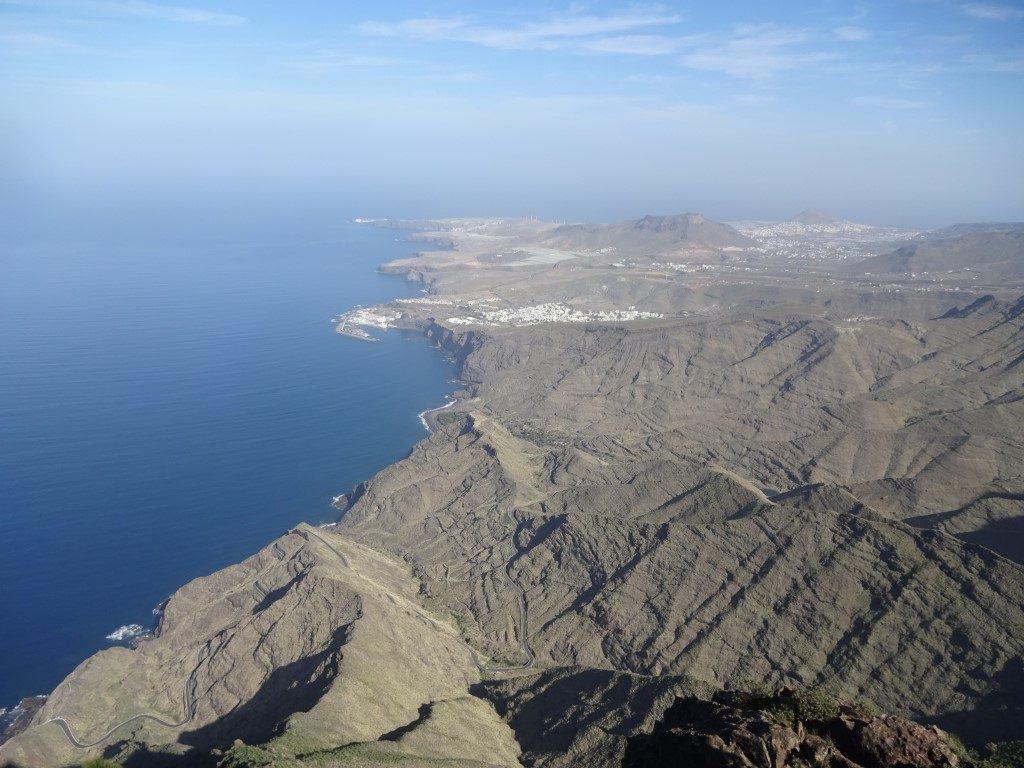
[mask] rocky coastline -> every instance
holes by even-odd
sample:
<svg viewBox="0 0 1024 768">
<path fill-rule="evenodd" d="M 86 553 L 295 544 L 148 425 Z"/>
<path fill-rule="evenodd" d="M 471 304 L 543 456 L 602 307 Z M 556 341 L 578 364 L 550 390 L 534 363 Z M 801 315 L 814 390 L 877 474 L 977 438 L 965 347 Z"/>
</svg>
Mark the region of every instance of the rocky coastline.
<svg viewBox="0 0 1024 768">
<path fill-rule="evenodd" d="M 584 228 L 516 222 L 443 222 L 454 248 L 384 266 L 425 281 L 425 299 L 357 309 L 353 325 L 416 330 L 458 363 L 461 388 L 445 406 L 420 414 L 431 433 L 404 458 L 335 499 L 339 522 L 331 528 L 296 527 L 244 562 L 186 585 L 168 601 L 158 636 L 135 649 L 112 648 L 85 661 L 32 715 L 28 727 L 0 748 L 0 758 L 21 766 L 69 765 L 98 753 L 132 765 L 498 765 L 660 765 L 683 745 L 711 765 L 982 765 L 987 743 L 1016 739 L 1024 708 L 1024 564 L 971 538 L 1023 519 L 1018 471 L 1024 452 L 1011 426 L 1022 418 L 1023 284 L 951 284 L 916 276 L 880 281 L 850 274 L 848 246 L 836 264 L 799 265 L 720 224 L 690 215 L 644 218 L 638 225 Z M 484 302 L 514 318 L 522 307 L 573 306 L 576 312 L 523 327 L 478 312 Z M 820 690 L 832 719 L 805 717 L 793 700 Z M 55 723 L 60 720 L 80 734 L 108 734 L 96 748 L 77 748 Z M 715 263 L 740 269 L 687 270 L 659 265 Z M 781 756 L 762 763 L 750 733 Z M 738 698 L 754 681 L 764 702 Z M 559 248 L 568 258 L 523 260 Z M 834 234 L 851 239 L 863 230 L 842 226 Z"/>
</svg>

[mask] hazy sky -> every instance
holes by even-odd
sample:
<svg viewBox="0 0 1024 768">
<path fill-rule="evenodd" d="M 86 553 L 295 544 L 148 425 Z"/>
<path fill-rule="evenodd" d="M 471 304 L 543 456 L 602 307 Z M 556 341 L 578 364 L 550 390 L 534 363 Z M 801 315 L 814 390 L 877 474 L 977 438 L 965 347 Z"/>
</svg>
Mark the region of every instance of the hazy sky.
<svg viewBox="0 0 1024 768">
<path fill-rule="evenodd" d="M 150 216 L 160 210 L 198 226 L 209 220 L 237 221 L 276 210 L 284 216 L 520 214 L 595 220 L 694 210 L 722 219 L 786 217 L 809 205 L 868 222 L 930 226 L 965 220 L 1024 218 L 1024 3 L 893 0 L 866 2 L 525 3 L 202 0 L 198 4 L 119 0 L 0 0 L 0 200 L 9 226 L 34 220 Z"/>
</svg>

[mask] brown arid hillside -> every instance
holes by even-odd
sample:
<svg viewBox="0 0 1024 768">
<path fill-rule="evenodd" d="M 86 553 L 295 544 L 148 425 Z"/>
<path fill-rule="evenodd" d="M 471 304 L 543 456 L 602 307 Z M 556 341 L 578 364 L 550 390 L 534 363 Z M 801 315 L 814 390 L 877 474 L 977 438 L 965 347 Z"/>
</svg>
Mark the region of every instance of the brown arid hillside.
<svg viewBox="0 0 1024 768">
<path fill-rule="evenodd" d="M 553 230 L 545 239 L 545 243 L 554 247 L 576 250 L 583 249 L 593 250 L 612 247 L 619 251 L 641 255 L 664 253 L 678 249 L 690 249 L 747 248 L 756 244 L 750 239 L 744 236 L 728 225 L 708 219 L 697 212 L 668 216 L 647 215 L 635 221 L 612 225 L 563 225 Z"/>
<path fill-rule="evenodd" d="M 389 303 L 346 320 L 421 332 L 460 365 L 461 385 L 451 406 L 424 415 L 433 431 L 403 458 L 339 499 L 340 522 L 329 528 L 298 527 L 243 563 L 184 586 L 171 598 L 156 638 L 89 658 L 59 686 L 23 732 L 0 747 L 0 765 L 72 765 L 103 754 L 126 765 L 322 766 L 349 765 L 481 766 L 762 765 L 1008 766 L 1012 748 L 984 746 L 1021 738 L 1024 700 L 1024 285 L 957 278 L 873 282 L 838 262 L 794 261 L 766 241 L 741 255 L 721 250 L 715 263 L 681 264 L 656 254 L 640 265 L 553 240 L 568 231 L 531 222 L 450 221 L 422 223 L 450 238 L 456 248 L 399 265 L 430 292 L 420 300 Z M 684 222 L 644 222 L 675 237 Z M 490 258 L 516 249 L 516 263 Z"/>
<path fill-rule="evenodd" d="M 866 259 L 852 267 L 859 273 L 877 274 L 944 273 L 966 271 L 982 274 L 991 279 L 1024 278 L 1024 223 L 1001 225 L 992 225 L 983 228 L 956 226 L 941 230 L 921 241 L 903 246 L 890 253 Z"/>
</svg>

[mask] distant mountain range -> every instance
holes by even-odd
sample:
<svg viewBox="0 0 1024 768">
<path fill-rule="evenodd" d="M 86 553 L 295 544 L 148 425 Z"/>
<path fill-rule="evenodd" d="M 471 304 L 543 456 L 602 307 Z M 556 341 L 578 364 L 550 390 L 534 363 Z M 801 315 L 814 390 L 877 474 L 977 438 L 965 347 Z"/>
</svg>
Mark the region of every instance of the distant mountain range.
<svg viewBox="0 0 1024 768">
<path fill-rule="evenodd" d="M 709 219 L 697 212 L 666 216 L 647 215 L 638 220 L 606 225 L 571 224 L 558 227 L 545 238 L 545 244 L 550 247 L 571 250 L 596 250 L 612 247 L 619 251 L 640 254 L 658 254 L 674 250 L 714 250 L 726 248 L 745 248 L 757 246 L 753 240 L 741 234 L 729 225 Z"/>
<path fill-rule="evenodd" d="M 820 226 L 837 225 L 847 223 L 846 220 L 840 219 L 828 213 L 811 209 L 801 211 L 801 212 L 789 219 L 790 222 L 813 226 Z"/>
<path fill-rule="evenodd" d="M 921 240 L 902 246 L 891 252 L 869 258 L 852 266 L 851 271 L 856 274 L 912 274 L 957 271 L 968 269 L 975 270 L 989 279 L 1024 278 L 1024 223 L 999 223 L 995 224 L 960 224 L 926 233 Z"/>
</svg>

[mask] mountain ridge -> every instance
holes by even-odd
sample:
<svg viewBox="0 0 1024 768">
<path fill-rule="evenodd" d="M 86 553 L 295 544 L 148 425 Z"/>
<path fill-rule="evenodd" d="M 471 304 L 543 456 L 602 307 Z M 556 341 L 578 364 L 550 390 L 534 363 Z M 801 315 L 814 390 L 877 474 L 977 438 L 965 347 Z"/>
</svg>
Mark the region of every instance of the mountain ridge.
<svg viewBox="0 0 1024 768">
<path fill-rule="evenodd" d="M 709 219 L 698 213 L 686 213 L 674 215 L 646 215 L 634 221 L 610 225 L 563 225 L 553 230 L 543 241 L 553 247 L 579 249 L 583 248 L 594 249 L 612 247 L 619 251 L 648 253 L 669 248 L 711 249 L 753 247 L 756 243 L 728 225 Z"/>
<path fill-rule="evenodd" d="M 929 273 L 967 270 L 977 272 L 987 279 L 1018 279 L 1024 276 L 1024 224 L 1004 225 L 960 225 L 928 233 L 922 240 L 902 246 L 891 252 L 872 257 L 851 266 L 851 270 L 861 274 L 894 274 Z"/>
<path fill-rule="evenodd" d="M 369 312 L 384 323 L 423 333 L 459 363 L 460 388 L 450 406 L 422 415 L 432 432 L 405 456 L 338 499 L 339 522 L 328 529 L 294 529 L 245 562 L 179 589 L 154 640 L 89 659 L 60 685 L 26 731 L 0 747 L 0 759 L 33 768 L 104 752 L 128 766 L 214 764 L 304 766 L 346 764 L 617 766 L 631 743 L 651 734 L 678 697 L 714 698 L 716 691 L 748 685 L 820 689 L 956 732 L 974 743 L 1013 737 L 1024 713 L 1024 572 L 1013 538 L 1024 516 L 1024 446 L 1014 428 L 1024 417 L 1024 292 L 990 286 L 901 292 L 869 285 L 833 266 L 805 272 L 760 253 L 739 265 L 769 263 L 774 271 L 693 271 L 600 261 L 466 261 L 466 252 L 420 260 L 418 274 L 432 292 Z M 541 301 L 628 311 L 638 305 L 659 310 L 635 319 L 557 319 L 524 327 L 492 321 L 480 307 L 533 307 Z M 546 254 L 539 242 L 523 241 L 523 224 L 452 224 L 453 239 Z M 641 227 L 674 242 L 693 220 L 646 218 L 619 227 Z M 81 741 L 103 737 L 91 751 L 76 750 L 53 718 L 65 718 Z M 558 228 L 538 226 L 540 241 Z M 144 711 L 164 721 L 132 719 Z"/>
</svg>

